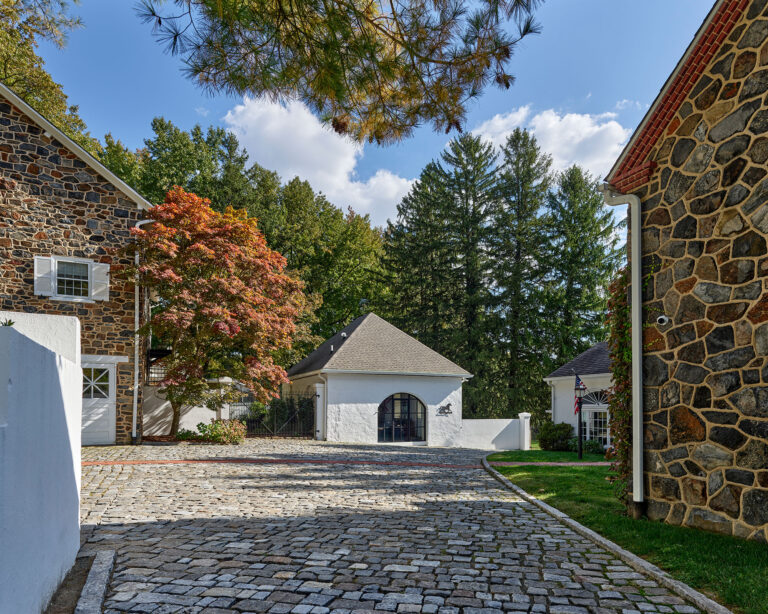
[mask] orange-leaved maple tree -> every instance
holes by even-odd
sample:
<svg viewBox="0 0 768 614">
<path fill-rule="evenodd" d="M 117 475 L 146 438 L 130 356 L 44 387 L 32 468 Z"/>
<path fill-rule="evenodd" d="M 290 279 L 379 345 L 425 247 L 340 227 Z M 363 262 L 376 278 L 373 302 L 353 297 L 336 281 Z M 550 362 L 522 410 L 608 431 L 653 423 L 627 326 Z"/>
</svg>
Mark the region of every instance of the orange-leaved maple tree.
<svg viewBox="0 0 768 614">
<path fill-rule="evenodd" d="M 208 200 L 186 192 L 177 186 L 167 193 L 165 201 L 149 210 L 147 215 L 153 222 L 131 230 L 136 241 L 127 251 L 139 254 L 139 266 L 129 269 L 129 276 L 144 289 L 151 300 L 151 315 L 139 331 L 171 351 L 163 360 L 166 376 L 159 385 L 174 411 L 170 434 L 177 434 L 182 407 L 191 405 L 206 406 L 213 410 L 241 395 L 239 387 L 248 388 L 259 401 L 265 402 L 279 394 L 279 386 L 287 380 L 285 370 L 275 362 L 275 353 L 290 347 L 298 318 L 303 314 L 306 304 L 301 282 L 285 272 L 286 261 L 282 255 L 269 248 L 254 218 L 249 219 L 245 212 L 228 208 L 223 214 L 213 211 Z"/>
</svg>

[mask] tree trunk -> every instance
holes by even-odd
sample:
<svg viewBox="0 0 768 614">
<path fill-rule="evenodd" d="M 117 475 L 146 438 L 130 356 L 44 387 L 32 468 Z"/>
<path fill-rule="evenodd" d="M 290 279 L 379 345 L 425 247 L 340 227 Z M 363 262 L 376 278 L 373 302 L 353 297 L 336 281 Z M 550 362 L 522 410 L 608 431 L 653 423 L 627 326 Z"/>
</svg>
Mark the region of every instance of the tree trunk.
<svg viewBox="0 0 768 614">
<path fill-rule="evenodd" d="M 174 436 L 178 433 L 180 421 L 180 413 L 181 407 L 171 403 L 172 413 L 172 421 L 170 429 L 169 436 Z"/>
</svg>

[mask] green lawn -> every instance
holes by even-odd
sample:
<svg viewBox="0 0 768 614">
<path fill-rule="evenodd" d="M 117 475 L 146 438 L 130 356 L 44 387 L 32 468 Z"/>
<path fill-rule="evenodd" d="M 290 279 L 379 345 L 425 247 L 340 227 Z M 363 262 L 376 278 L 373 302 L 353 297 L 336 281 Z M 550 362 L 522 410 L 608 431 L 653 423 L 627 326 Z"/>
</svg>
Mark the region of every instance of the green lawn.
<svg viewBox="0 0 768 614">
<path fill-rule="evenodd" d="M 495 468 L 509 479 L 532 495 L 561 510 L 576 520 L 630 551 L 657 565 L 675 577 L 736 611 L 752 614 L 768 614 L 768 545 L 647 520 L 634 520 L 624 515 L 624 506 L 613 496 L 613 486 L 606 481 L 608 467 L 559 467 L 530 465 Z"/>
<path fill-rule="evenodd" d="M 488 460 L 492 462 L 496 461 L 513 462 L 528 462 L 532 463 L 547 462 L 604 462 L 605 458 L 604 455 L 594 454 L 583 454 L 583 459 L 579 461 L 576 452 L 544 451 L 532 446 L 532 449 L 528 451 L 519 450 L 496 453 L 489 456 Z"/>
</svg>

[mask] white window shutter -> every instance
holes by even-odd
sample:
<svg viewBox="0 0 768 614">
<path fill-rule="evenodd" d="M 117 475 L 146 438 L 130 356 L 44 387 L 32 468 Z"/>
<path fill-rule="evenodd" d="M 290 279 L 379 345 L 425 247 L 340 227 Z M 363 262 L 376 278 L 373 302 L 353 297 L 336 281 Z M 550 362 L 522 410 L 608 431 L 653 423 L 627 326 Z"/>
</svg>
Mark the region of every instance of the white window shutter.
<svg viewBox="0 0 768 614">
<path fill-rule="evenodd" d="M 100 300 L 104 301 L 109 300 L 109 277 L 110 265 L 103 263 L 94 263 L 92 266 L 92 276 L 93 284 L 91 298 L 94 300 Z"/>
<path fill-rule="evenodd" d="M 50 257 L 44 257 L 36 256 L 34 259 L 34 294 L 40 296 L 52 296 L 54 292 L 53 267 L 53 259 Z"/>
</svg>

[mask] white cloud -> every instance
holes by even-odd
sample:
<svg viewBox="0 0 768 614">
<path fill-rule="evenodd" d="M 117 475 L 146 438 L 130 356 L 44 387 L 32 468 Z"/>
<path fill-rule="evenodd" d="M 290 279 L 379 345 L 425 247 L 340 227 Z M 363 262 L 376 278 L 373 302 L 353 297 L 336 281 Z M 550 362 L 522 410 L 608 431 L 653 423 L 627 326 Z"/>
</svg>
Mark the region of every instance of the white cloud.
<svg viewBox="0 0 768 614">
<path fill-rule="evenodd" d="M 602 179 L 607 173 L 620 154 L 630 134 L 616 119 L 616 114 L 611 112 L 600 114 L 581 114 L 571 113 L 563 114 L 551 109 L 531 115 L 530 106 L 524 106 L 505 114 L 498 114 L 477 127 L 474 132 L 488 139 L 498 146 L 504 143 L 508 135 L 516 128 L 525 128 L 531 131 L 536 137 L 542 150 L 552 155 L 555 170 L 562 170 L 574 164 L 578 164 L 588 170 L 597 178 Z"/>
<path fill-rule="evenodd" d="M 201 106 L 199 106 L 194 109 L 196 113 L 202 117 L 206 117 L 209 115 L 210 111 L 207 107 Z"/>
<path fill-rule="evenodd" d="M 396 206 L 410 188 L 412 181 L 382 168 L 364 182 L 356 179 L 356 165 L 364 153 L 361 145 L 335 133 L 326 127 L 301 102 L 291 102 L 284 106 L 264 100 L 246 99 L 229 111 L 224 118 L 225 123 L 238 137 L 250 156 L 250 160 L 278 172 L 286 181 L 296 176 L 308 181 L 317 190 L 321 191 L 336 205 L 344 209 L 350 205 L 357 213 L 370 214 L 374 224 L 381 225 L 396 215 Z"/>
</svg>

